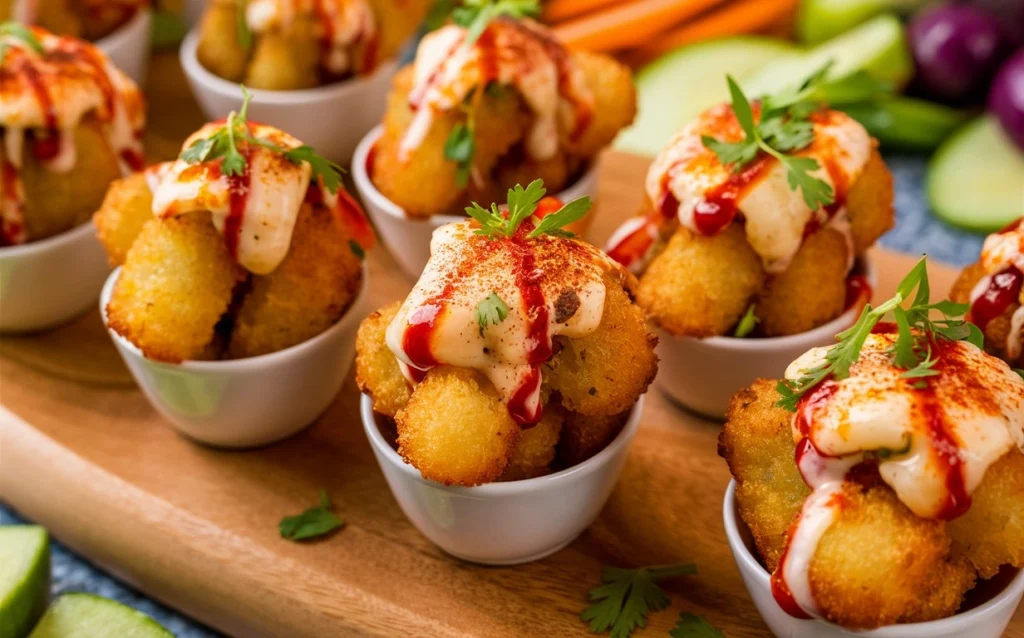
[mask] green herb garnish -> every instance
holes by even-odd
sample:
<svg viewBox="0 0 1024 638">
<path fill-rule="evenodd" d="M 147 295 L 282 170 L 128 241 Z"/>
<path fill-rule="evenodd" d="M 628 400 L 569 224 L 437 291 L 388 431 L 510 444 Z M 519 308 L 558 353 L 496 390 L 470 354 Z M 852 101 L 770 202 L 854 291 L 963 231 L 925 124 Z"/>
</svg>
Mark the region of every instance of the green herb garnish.
<svg viewBox="0 0 1024 638">
<path fill-rule="evenodd" d="M 27 47 L 37 54 L 41 55 L 45 52 L 41 43 L 29 27 L 19 23 L 10 21 L 0 24 L 0 37 L 11 37 L 21 41 Z M 0 42 L 0 64 L 4 60 L 9 44 L 5 42 Z"/>
<path fill-rule="evenodd" d="M 282 538 L 297 541 L 304 540 L 324 535 L 343 526 L 345 522 L 338 518 L 331 510 L 331 505 L 325 490 L 320 490 L 320 504 L 303 512 L 299 515 L 286 517 L 279 522 L 279 531 Z"/>
<path fill-rule="evenodd" d="M 983 335 L 976 326 L 962 319 L 969 306 L 946 301 L 931 303 L 926 258 L 922 258 L 900 283 L 894 296 L 876 308 L 866 305 L 856 323 L 850 328 L 836 335 L 838 343 L 830 348 L 826 354 L 826 363 L 805 371 L 797 380 L 783 379 L 776 386 L 781 398 L 776 405 L 792 412 L 796 411 L 799 400 L 807 392 L 826 379 L 842 380 L 848 377 L 851 366 L 858 360 L 862 347 L 874 328 L 886 314 L 892 312 L 897 328 L 896 342 L 890 352 L 895 366 L 905 369 L 902 378 L 917 379 L 914 387 L 924 387 L 927 378 L 939 373 L 933 369 L 936 362 L 932 355 L 930 344 L 936 339 L 969 342 L 980 348 L 983 344 Z M 932 312 L 942 315 L 940 319 L 931 319 Z M 911 299 L 910 305 L 904 309 L 903 303 Z"/>
<path fill-rule="evenodd" d="M 509 311 L 508 307 L 505 302 L 493 291 L 478 304 L 476 311 L 477 320 L 480 328 L 481 336 L 488 325 L 497 325 L 506 319 Z"/>
<path fill-rule="evenodd" d="M 695 573 L 697 568 L 692 563 L 659 567 L 652 567 L 632 569 L 605 568 L 602 573 L 602 584 L 590 591 L 589 596 L 591 603 L 581 614 L 580 618 L 589 624 L 589 630 L 593 633 L 610 632 L 611 638 L 628 638 L 635 629 L 646 626 L 648 613 L 666 608 L 670 602 L 668 594 L 655 583 L 662 580 Z"/>
<path fill-rule="evenodd" d="M 247 20 L 247 9 L 249 0 L 238 0 L 238 6 L 236 12 L 236 34 L 237 42 L 243 50 L 247 51 L 252 47 L 253 36 Z"/>
<path fill-rule="evenodd" d="M 724 638 L 724 634 L 712 625 L 705 618 L 686 612 L 682 612 L 674 628 L 669 631 L 669 635 L 673 638 Z"/>
<path fill-rule="evenodd" d="M 746 312 L 737 325 L 733 336 L 737 338 L 745 338 L 751 334 L 760 322 L 760 320 L 756 315 L 756 304 L 751 303 Z"/>
<path fill-rule="evenodd" d="M 288 150 L 268 140 L 254 136 L 249 129 L 247 121 L 247 109 L 252 97 L 245 87 L 241 86 L 243 101 L 241 109 L 237 112 L 230 112 L 223 127 L 219 128 L 208 137 L 196 140 L 180 154 L 180 159 L 188 163 L 193 164 L 222 159 L 221 170 L 225 175 L 243 175 L 247 166 L 246 156 L 238 149 L 246 145 L 258 145 L 280 154 L 293 163 L 308 163 L 312 169 L 311 176 L 312 181 L 320 180 L 331 193 L 337 193 L 341 185 L 342 166 L 321 156 L 311 147 L 305 144 Z"/>
<path fill-rule="evenodd" d="M 483 235 L 491 239 L 512 236 L 523 222 L 535 213 L 539 203 L 546 193 L 542 180 L 538 179 L 532 182 L 524 189 L 520 184 L 508 190 L 507 211 L 503 213 L 494 203 L 488 211 L 475 202 L 465 209 L 466 213 L 480 224 L 481 228 L 475 231 L 477 235 Z M 568 225 L 584 216 L 591 206 L 590 198 L 585 196 L 571 201 L 555 212 L 544 217 L 530 233 L 527 237 L 534 238 L 545 234 L 560 237 L 571 237 L 575 235 L 563 229 Z"/>
<path fill-rule="evenodd" d="M 365 251 L 359 243 L 351 239 L 348 241 L 351 252 L 361 261 L 365 259 L 366 255 Z"/>
<path fill-rule="evenodd" d="M 444 146 L 444 158 L 457 164 L 456 182 L 459 188 L 463 188 L 468 184 L 476 149 L 473 134 L 472 119 L 464 123 L 459 123 L 454 126 Z"/>
<path fill-rule="evenodd" d="M 463 5 L 454 9 L 451 14 L 454 23 L 466 29 L 466 37 L 464 41 L 464 46 L 472 45 L 486 29 L 490 22 L 499 17 L 504 16 L 515 18 L 534 17 L 540 15 L 540 8 L 538 0 L 464 0 Z"/>
</svg>

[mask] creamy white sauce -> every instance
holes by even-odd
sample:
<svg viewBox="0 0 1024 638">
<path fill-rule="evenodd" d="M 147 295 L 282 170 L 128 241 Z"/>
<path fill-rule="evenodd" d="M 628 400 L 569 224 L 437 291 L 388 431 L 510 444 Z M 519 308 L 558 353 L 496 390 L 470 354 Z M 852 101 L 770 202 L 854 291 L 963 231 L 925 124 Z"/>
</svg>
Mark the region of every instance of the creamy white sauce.
<svg viewBox="0 0 1024 638">
<path fill-rule="evenodd" d="M 466 30 L 451 24 L 426 35 L 419 44 L 414 65 L 414 87 L 410 95 L 410 103 L 416 113 L 400 144 L 400 157 L 406 158 L 421 145 L 437 114 L 455 109 L 475 90 L 482 90 L 491 81 L 516 88 L 535 117 L 525 140 L 525 149 L 530 158 L 547 161 L 557 153 L 560 139 L 569 137 L 581 118 L 587 117 L 595 102 L 581 71 L 572 62 L 567 53 L 547 29 L 528 19 L 519 21 L 497 20 L 491 23 L 486 33 L 469 46 L 465 43 Z"/>
</svg>

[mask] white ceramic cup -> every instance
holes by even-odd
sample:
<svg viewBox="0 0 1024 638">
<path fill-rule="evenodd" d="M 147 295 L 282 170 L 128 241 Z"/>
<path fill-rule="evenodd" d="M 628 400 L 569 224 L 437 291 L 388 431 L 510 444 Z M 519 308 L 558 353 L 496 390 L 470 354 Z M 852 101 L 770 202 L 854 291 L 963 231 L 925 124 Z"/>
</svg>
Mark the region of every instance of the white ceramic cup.
<svg viewBox="0 0 1024 638">
<path fill-rule="evenodd" d="M 407 215 L 403 209 L 383 195 L 372 182 L 368 168 L 368 160 L 372 149 L 382 135 L 383 128 L 378 125 L 368 132 L 356 149 L 352 161 L 352 173 L 356 188 L 367 212 L 384 244 L 406 274 L 414 279 L 420 276 L 430 256 L 430 242 L 434 230 L 445 224 L 466 220 L 466 215 L 434 215 L 427 218 L 413 218 Z M 597 189 L 597 163 L 595 160 L 575 183 L 556 195 L 564 203 L 583 196 L 595 197 Z"/>
<path fill-rule="evenodd" d="M 95 228 L 91 222 L 87 222 L 53 237 L 20 245 L 0 248 L 0 332 L 30 332 L 39 331 L 66 323 L 92 308 L 110 270 L 105 251 L 97 238 Z"/>
<path fill-rule="evenodd" d="M 361 416 L 365 432 L 392 493 L 407 517 L 421 533 L 447 553 L 470 562 L 493 565 L 512 565 L 538 560 L 565 547 L 589 526 L 599 513 L 610 494 L 625 463 L 629 447 L 639 427 L 644 397 L 638 401 L 619 435 L 596 455 L 575 466 L 547 476 L 517 481 L 491 483 L 469 488 L 447 486 L 425 479 L 417 469 L 408 463 L 389 445 L 380 432 L 370 397 L 364 394 L 361 399 Z"/>
<path fill-rule="evenodd" d="M 248 118 L 285 130 L 326 157 L 342 163 L 348 162 L 363 135 L 379 121 L 385 109 L 387 96 L 396 67 L 395 61 L 391 60 L 379 65 L 372 74 L 310 89 L 283 91 L 249 89 L 253 97 L 248 110 Z M 199 29 L 192 29 L 185 38 L 180 49 L 180 61 L 194 95 L 207 118 L 215 121 L 242 106 L 242 94 L 238 84 L 218 77 L 200 64 L 196 53 L 199 40 Z"/>
<path fill-rule="evenodd" d="M 674 336 L 661 329 L 656 329 L 659 339 L 657 350 L 659 358 L 659 370 L 655 383 L 668 397 L 687 408 L 712 419 L 724 420 L 731 398 L 736 392 L 749 386 L 758 378 L 781 378 L 789 364 L 812 347 L 835 344 L 835 335 L 853 325 L 861 313 L 863 304 L 855 303 L 837 318 L 815 329 L 794 335 L 768 338 L 741 338 L 721 336 L 700 339 Z M 860 256 L 857 267 L 865 275 L 872 289 L 876 286 L 876 276 L 870 260 L 865 256 Z"/>
<path fill-rule="evenodd" d="M 181 433 L 200 442 L 218 447 L 243 448 L 268 444 L 296 433 L 314 421 L 333 401 L 344 381 L 353 359 L 356 330 L 366 311 L 364 306 L 369 273 L 364 263 L 360 290 L 345 314 L 332 326 L 312 339 L 274 353 L 242 359 L 218 361 L 189 361 L 173 364 L 147 359 L 135 345 L 109 328 L 106 311 L 120 268 L 112 273 L 104 286 L 100 299 L 101 316 L 118 351 L 141 389 L 154 408 Z"/>
<path fill-rule="evenodd" d="M 109 35 L 96 41 L 96 46 L 102 50 L 116 67 L 141 86 L 145 83 L 150 53 L 152 10 L 147 6 L 138 10 L 130 20 Z"/>
<path fill-rule="evenodd" d="M 736 481 L 731 481 L 725 495 L 723 510 L 724 523 L 727 540 L 745 585 L 763 619 L 775 635 L 790 638 L 838 638 L 855 636 L 861 638 L 998 638 L 1005 630 L 1024 594 L 1024 570 L 1018 570 L 1015 577 L 1000 591 L 982 604 L 948 618 L 933 621 L 886 626 L 871 631 L 853 631 L 825 621 L 798 619 L 789 615 L 778 606 L 771 591 L 770 574 L 756 558 L 754 540 L 739 515 L 735 497 Z"/>
<path fill-rule="evenodd" d="M 207 5 L 207 0 L 184 0 L 182 10 L 182 18 L 186 25 L 190 29 L 199 23 Z"/>
</svg>

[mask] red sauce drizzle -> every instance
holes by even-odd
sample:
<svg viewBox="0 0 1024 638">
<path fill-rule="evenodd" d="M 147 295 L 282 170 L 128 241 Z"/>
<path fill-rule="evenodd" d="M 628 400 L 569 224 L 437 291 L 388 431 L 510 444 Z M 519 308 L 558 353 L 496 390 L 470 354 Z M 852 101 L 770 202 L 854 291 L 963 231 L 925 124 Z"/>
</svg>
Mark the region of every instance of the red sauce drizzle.
<svg viewBox="0 0 1024 638">
<path fill-rule="evenodd" d="M 26 82 L 34 94 L 43 112 L 45 136 L 36 137 L 33 144 L 33 153 L 40 161 L 53 160 L 59 153 L 61 144 L 61 137 L 59 129 L 56 108 L 43 80 L 38 71 L 27 58 L 23 57 L 20 70 Z"/>
<path fill-rule="evenodd" d="M 1024 281 L 1024 274 L 1012 265 L 999 272 L 992 275 L 987 289 L 977 299 L 972 302 L 967 319 L 984 331 L 991 321 L 1004 313 L 1012 304 L 1018 300 Z"/>
<path fill-rule="evenodd" d="M 251 171 L 250 173 L 251 155 L 249 148 L 238 151 L 245 156 L 246 161 L 244 171 L 240 174 L 227 175 L 229 198 L 229 213 L 224 222 L 223 234 L 230 256 L 237 262 L 241 230 L 250 189 Z"/>
<path fill-rule="evenodd" d="M 449 284 L 427 304 L 422 306 L 410 315 L 406 329 L 403 335 L 402 349 L 415 368 L 425 372 L 440 363 L 433 355 L 431 345 L 439 317 L 443 316 L 444 308 L 443 303 L 450 297 L 453 287 Z"/>
<path fill-rule="evenodd" d="M 839 389 L 838 383 L 831 379 L 825 379 L 805 393 L 798 402 L 795 422 L 798 430 L 804 437 L 808 437 L 812 434 L 813 424 L 820 411 L 824 409 Z"/>
<path fill-rule="evenodd" d="M 857 273 L 848 277 L 846 283 L 846 293 L 844 309 L 849 309 L 863 300 L 864 304 L 873 296 L 873 290 L 870 283 L 864 274 Z"/>
<path fill-rule="evenodd" d="M 16 167 L 5 159 L 0 165 L 0 181 L 2 185 L 3 201 L 9 201 L 20 210 L 22 206 L 16 195 L 18 184 L 18 171 Z M 22 243 L 25 238 L 25 230 L 21 221 L 9 220 L 5 217 L 0 220 L 0 246 L 10 246 Z"/>
</svg>

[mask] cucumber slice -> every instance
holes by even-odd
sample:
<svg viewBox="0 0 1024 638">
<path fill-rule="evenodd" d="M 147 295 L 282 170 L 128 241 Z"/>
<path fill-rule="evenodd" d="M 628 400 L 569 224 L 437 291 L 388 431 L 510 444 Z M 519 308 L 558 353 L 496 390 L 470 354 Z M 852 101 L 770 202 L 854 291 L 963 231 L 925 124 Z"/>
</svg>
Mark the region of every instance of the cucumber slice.
<svg viewBox="0 0 1024 638">
<path fill-rule="evenodd" d="M 119 638 L 174 638 L 172 634 L 147 615 L 112 600 L 84 593 L 71 593 L 62 595 L 52 604 L 28 638 L 109 638 L 115 636 Z"/>
<path fill-rule="evenodd" d="M 50 558 L 48 536 L 44 527 L 26 526 L 0 526 L 0 638 L 20 638 L 26 635 L 45 610 L 49 598 L 50 578 Z"/>
<path fill-rule="evenodd" d="M 796 31 L 802 42 L 811 45 L 817 44 L 839 35 L 879 14 L 893 11 L 903 13 L 914 10 L 923 4 L 923 0 L 802 0 L 797 17 Z"/>
<path fill-rule="evenodd" d="M 927 193 L 931 207 L 940 218 L 955 226 L 974 231 L 993 232 L 1024 215 L 1024 153 L 1018 150 L 1003 132 L 994 117 L 986 115 L 973 120 L 943 144 L 931 160 L 927 177 Z"/>
<path fill-rule="evenodd" d="M 902 24 L 894 15 L 880 15 L 835 38 L 808 50 L 801 57 L 778 60 L 766 66 L 742 85 L 749 96 L 754 97 L 773 93 L 802 81 L 830 61 L 834 62 L 828 76 L 835 78 L 841 78 L 858 71 L 864 71 L 872 76 L 897 88 L 904 86 L 911 78 L 914 67 Z"/>
<path fill-rule="evenodd" d="M 837 106 L 858 121 L 887 148 L 910 151 L 929 152 L 938 147 L 946 138 L 967 121 L 968 116 L 965 112 L 942 105 L 922 100 L 900 97 L 879 99 L 869 102 Z"/>
<path fill-rule="evenodd" d="M 639 114 L 635 123 L 617 138 L 615 148 L 646 155 L 654 155 L 661 151 L 671 136 L 707 108 L 728 99 L 728 90 L 724 75 L 731 74 L 741 82 L 772 60 L 795 57 L 798 50 L 790 43 L 777 39 L 753 37 L 738 37 L 686 46 L 669 53 L 641 69 L 636 76 L 639 106 Z"/>
</svg>

